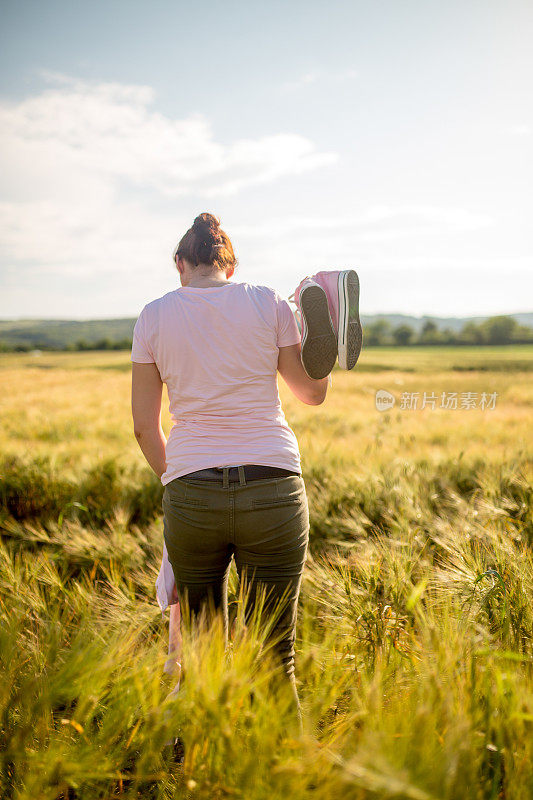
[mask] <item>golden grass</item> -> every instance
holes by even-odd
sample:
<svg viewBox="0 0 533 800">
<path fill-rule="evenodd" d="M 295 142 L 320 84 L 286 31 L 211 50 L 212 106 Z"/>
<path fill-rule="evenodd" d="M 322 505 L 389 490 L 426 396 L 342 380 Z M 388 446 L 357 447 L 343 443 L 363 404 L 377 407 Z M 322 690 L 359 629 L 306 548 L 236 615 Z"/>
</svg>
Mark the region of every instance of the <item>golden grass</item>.
<svg viewBox="0 0 533 800">
<path fill-rule="evenodd" d="M 312 463 L 325 452 L 333 464 L 362 469 L 397 458 L 416 458 L 422 453 L 435 459 L 462 451 L 494 461 L 507 458 L 517 445 L 533 441 L 533 384 L 530 371 L 503 370 L 501 366 L 518 361 L 533 364 L 533 347 L 525 346 L 518 348 L 376 348 L 363 351 L 358 367 L 349 373 L 335 368 L 326 403 L 316 408 L 302 405 L 279 378 L 280 395 L 287 419 L 299 439 L 303 465 Z M 0 433 L 0 450 L 5 453 L 53 454 L 62 462 L 83 468 L 106 456 L 117 457 L 122 463 L 145 462 L 133 435 L 130 404 L 129 352 L 81 353 L 43 353 L 40 357 L 0 353 L 0 374 L 6 390 L 0 399 L 0 412 L 3 423 Z M 419 391 L 421 404 L 423 391 L 440 396 L 441 392 L 498 392 L 494 410 L 398 409 L 401 393 Z M 375 410 L 374 400 L 377 389 L 385 389 L 396 395 L 397 403 L 391 412 L 381 413 Z M 454 364 L 462 366 L 473 363 L 499 366 L 495 371 L 454 371 L 443 367 Z M 171 427 L 167 394 L 164 386 L 162 406 L 162 425 L 167 436 Z M 384 364 L 397 368 L 378 372 L 368 371 Z"/>
<path fill-rule="evenodd" d="M 16 800 L 69 800 L 118 797 L 257 798 L 392 800 L 530 800 L 533 784 L 533 638 L 532 347 L 366 349 L 353 372 L 335 371 L 325 404 L 309 408 L 296 401 L 280 378 L 280 392 L 286 415 L 299 440 L 310 508 L 311 537 L 299 608 L 296 671 L 305 724 L 303 738 L 290 731 L 290 698 L 273 679 L 261 625 L 242 626 L 236 571 L 230 572 L 230 614 L 234 622 L 228 651 L 224 651 L 220 627 L 184 629 L 184 682 L 174 702 L 166 698 L 170 685 L 162 672 L 168 633 L 155 601 L 154 582 L 162 553 L 161 484 L 146 465 L 134 437 L 130 411 L 129 353 L 0 354 L 1 397 L 0 638 L 0 796 Z M 400 392 L 498 392 L 493 410 L 375 410 L 376 389 Z M 185 764 L 178 770 L 169 763 L 164 744 L 178 729 L 186 744 Z M 169 432 L 168 403 L 164 397 L 163 428 Z"/>
</svg>

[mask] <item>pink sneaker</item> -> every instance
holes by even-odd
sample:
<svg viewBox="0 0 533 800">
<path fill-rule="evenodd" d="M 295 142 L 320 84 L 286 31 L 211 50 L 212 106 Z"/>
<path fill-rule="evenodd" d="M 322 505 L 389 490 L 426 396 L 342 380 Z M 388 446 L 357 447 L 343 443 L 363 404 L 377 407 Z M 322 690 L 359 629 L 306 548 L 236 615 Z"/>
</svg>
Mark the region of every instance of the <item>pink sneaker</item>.
<svg viewBox="0 0 533 800">
<path fill-rule="evenodd" d="M 301 360 L 307 374 L 314 379 L 320 379 L 326 377 L 332 370 L 337 357 L 337 340 L 328 305 L 328 299 L 325 291 L 319 284 L 307 276 L 298 286 L 294 293 L 288 299 L 293 299 L 298 308 L 301 324 Z"/>
<path fill-rule="evenodd" d="M 359 316 L 359 279 L 355 270 L 330 271 L 322 270 L 311 276 L 310 279 L 319 284 L 324 290 L 327 296 L 330 314 L 335 332 L 337 337 L 339 366 L 344 369 L 351 370 L 355 365 L 360 355 L 362 344 L 362 329 Z M 297 303 L 298 293 L 302 284 L 294 292 L 296 304 Z"/>
</svg>

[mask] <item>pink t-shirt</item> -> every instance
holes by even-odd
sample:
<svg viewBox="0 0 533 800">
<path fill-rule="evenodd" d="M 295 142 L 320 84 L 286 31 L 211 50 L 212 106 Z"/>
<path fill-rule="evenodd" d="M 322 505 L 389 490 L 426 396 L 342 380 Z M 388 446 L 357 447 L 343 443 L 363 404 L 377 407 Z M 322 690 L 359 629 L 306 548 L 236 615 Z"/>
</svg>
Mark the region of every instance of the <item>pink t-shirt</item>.
<svg viewBox="0 0 533 800">
<path fill-rule="evenodd" d="M 161 477 L 162 485 L 187 473 L 208 467 L 244 464 L 261 464 L 301 471 L 300 455 L 297 439 L 286 419 L 280 403 L 277 380 L 278 348 L 298 343 L 301 339 L 296 320 L 288 302 L 273 288 L 229 281 L 220 286 L 204 288 L 180 287 L 145 305 L 134 327 L 131 362 L 156 363 L 162 380 L 167 385 L 170 412 L 173 423 L 166 445 L 166 470 Z"/>
</svg>

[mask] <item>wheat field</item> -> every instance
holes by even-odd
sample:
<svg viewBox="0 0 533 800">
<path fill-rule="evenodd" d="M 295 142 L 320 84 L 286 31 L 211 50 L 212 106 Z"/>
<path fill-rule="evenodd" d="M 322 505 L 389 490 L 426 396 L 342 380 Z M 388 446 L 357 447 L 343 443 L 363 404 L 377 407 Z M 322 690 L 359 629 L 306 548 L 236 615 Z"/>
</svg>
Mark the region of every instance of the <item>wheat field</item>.
<svg viewBox="0 0 533 800">
<path fill-rule="evenodd" d="M 243 604 L 233 567 L 230 579 L 231 640 L 225 652 L 221 626 L 184 630 L 184 682 L 174 700 L 167 698 L 173 682 L 163 672 L 169 629 L 156 603 L 154 584 L 162 553 L 161 485 L 144 460 L 132 431 L 129 352 L 0 354 L 1 414 L 0 687 L 1 797 L 15 800 L 120 798 L 277 798 L 433 800 L 530 800 L 533 794 L 533 516 L 532 512 L 533 346 L 495 348 L 366 348 L 353 372 L 334 371 L 325 404 L 311 408 L 294 399 L 280 377 L 280 394 L 287 419 L 298 437 L 310 510 L 310 547 L 301 590 L 296 645 L 296 676 L 304 716 L 305 736 L 295 736 L 288 727 L 290 697 L 274 682 L 262 625 L 244 626 L 239 614 Z M 165 744 L 178 729 L 185 743 L 184 765 L 173 764 Z M 380 389 L 394 394 L 395 406 L 378 412 L 374 398 Z M 440 408 L 442 395 L 458 398 L 458 408 Z M 169 433 L 168 400 L 164 392 L 162 422 Z M 493 397 L 493 407 L 478 407 L 483 394 Z M 422 408 L 424 394 L 437 399 Z"/>
</svg>

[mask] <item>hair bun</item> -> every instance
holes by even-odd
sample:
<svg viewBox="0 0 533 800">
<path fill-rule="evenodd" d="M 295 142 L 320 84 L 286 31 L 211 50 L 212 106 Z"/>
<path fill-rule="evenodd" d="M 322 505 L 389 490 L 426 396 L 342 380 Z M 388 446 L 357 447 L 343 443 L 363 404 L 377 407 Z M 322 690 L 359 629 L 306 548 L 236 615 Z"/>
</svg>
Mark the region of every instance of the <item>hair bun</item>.
<svg viewBox="0 0 533 800">
<path fill-rule="evenodd" d="M 204 212 L 196 217 L 193 224 L 193 229 L 201 235 L 205 236 L 210 234 L 216 239 L 220 229 L 220 220 L 210 213 Z"/>
<path fill-rule="evenodd" d="M 194 267 L 201 263 L 215 267 L 220 270 L 235 269 L 238 263 L 230 239 L 220 225 L 220 220 L 212 214 L 205 212 L 195 218 L 192 225 L 183 236 L 174 252 L 173 261 L 176 255 L 186 260 Z"/>
</svg>

